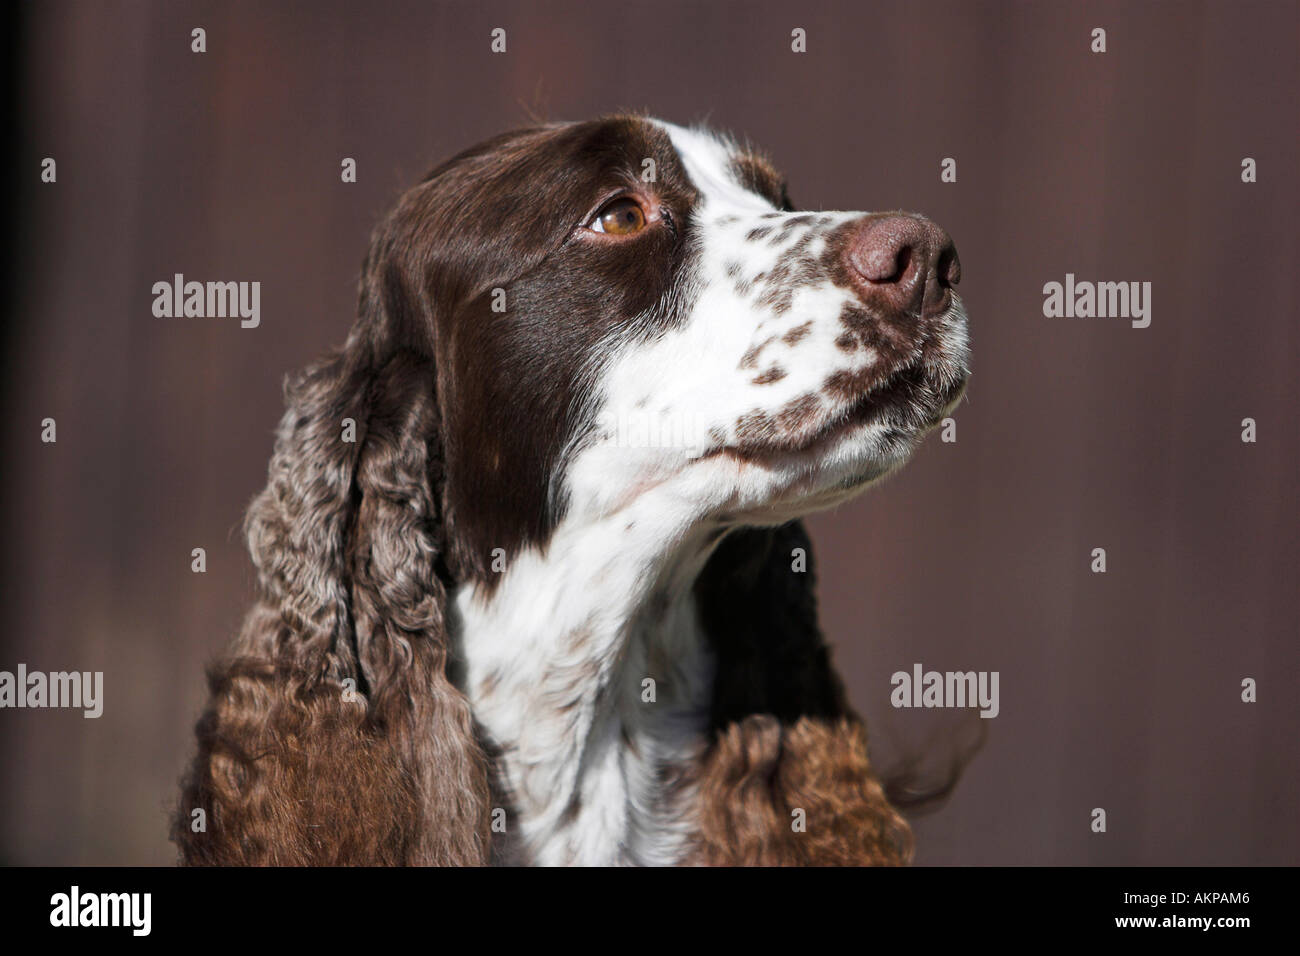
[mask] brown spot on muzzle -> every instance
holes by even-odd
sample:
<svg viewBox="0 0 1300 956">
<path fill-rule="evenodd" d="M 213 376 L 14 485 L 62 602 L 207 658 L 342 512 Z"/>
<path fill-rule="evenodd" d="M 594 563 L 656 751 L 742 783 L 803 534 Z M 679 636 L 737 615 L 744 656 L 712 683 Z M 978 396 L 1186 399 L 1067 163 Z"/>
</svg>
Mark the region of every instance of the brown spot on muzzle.
<svg viewBox="0 0 1300 956">
<path fill-rule="evenodd" d="M 756 369 L 763 350 L 771 343 L 776 340 L 777 336 L 773 335 L 765 339 L 761 342 L 751 347 L 745 352 L 740 361 L 739 368 L 744 369 Z"/>
<path fill-rule="evenodd" d="M 789 330 L 781 336 L 782 342 L 788 345 L 793 345 L 805 338 L 811 331 L 813 324 L 813 320 L 809 320 Z"/>
<path fill-rule="evenodd" d="M 791 308 L 796 291 L 814 284 L 826 276 L 818 260 L 804 251 L 808 237 L 803 238 L 761 280 L 762 289 L 757 302 L 780 316 Z"/>
<path fill-rule="evenodd" d="M 848 351 L 870 348 L 877 354 L 875 364 L 888 370 L 910 361 L 915 357 L 925 339 L 925 330 L 917 324 L 879 316 L 862 305 L 845 304 L 840 313 L 840 321 L 845 330 L 836 340 L 836 345 L 843 350 Z"/>
<path fill-rule="evenodd" d="M 755 409 L 739 417 L 736 424 L 736 440 L 739 447 L 764 445 L 774 437 L 774 419 L 770 414 L 760 409 Z"/>
<path fill-rule="evenodd" d="M 793 449 L 799 446 L 820 424 L 823 399 L 815 393 L 806 392 L 789 401 L 774 413 L 759 409 L 755 409 L 740 417 L 736 423 L 735 450 L 743 454 L 775 449 Z"/>
<path fill-rule="evenodd" d="M 776 416 L 777 422 L 781 429 L 788 434 L 805 432 L 816 423 L 823 402 L 816 394 L 809 392 L 797 397 L 785 405 Z"/>
<path fill-rule="evenodd" d="M 867 394 L 874 388 L 883 383 L 887 376 L 883 375 L 875 368 L 869 367 L 864 369 L 852 370 L 841 370 L 832 374 L 825 379 L 822 388 L 825 393 L 840 403 L 852 402 Z"/>
</svg>

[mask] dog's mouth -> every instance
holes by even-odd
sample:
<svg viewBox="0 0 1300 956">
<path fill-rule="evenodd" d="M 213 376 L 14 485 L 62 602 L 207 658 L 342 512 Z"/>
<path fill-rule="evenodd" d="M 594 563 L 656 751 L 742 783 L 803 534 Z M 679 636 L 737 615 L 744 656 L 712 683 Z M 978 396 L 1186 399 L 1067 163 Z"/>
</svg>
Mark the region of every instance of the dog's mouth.
<svg viewBox="0 0 1300 956">
<path fill-rule="evenodd" d="M 729 519 L 740 523 L 777 524 L 846 502 L 902 465 L 923 435 L 940 424 L 956 407 L 964 393 L 968 375 L 965 369 L 937 372 L 918 362 L 895 373 L 881 384 L 847 403 L 808 437 L 796 444 L 780 443 L 719 448 L 711 455 L 724 455 L 744 464 L 786 477 L 771 499 L 729 514 Z"/>
<path fill-rule="evenodd" d="M 897 371 L 878 385 L 844 404 L 810 433 L 788 438 L 718 447 L 707 454 L 725 454 L 743 461 L 777 467 L 785 465 L 805 467 L 828 453 L 851 432 L 863 426 L 882 425 L 887 438 L 917 437 L 935 427 L 960 403 L 968 377 L 968 372 L 938 374 L 918 360 Z"/>
<path fill-rule="evenodd" d="M 883 386 L 864 395 L 852 402 L 844 414 L 840 430 L 862 424 L 884 421 L 902 431 L 925 432 L 936 426 L 955 409 L 964 394 L 969 375 L 965 369 L 955 372 L 948 369 L 932 370 L 918 362 L 907 367 L 889 379 Z"/>
<path fill-rule="evenodd" d="M 894 411 L 907 408 L 916 395 L 929 391 L 925 370 L 918 364 L 912 364 L 892 376 L 881 386 L 868 392 L 851 402 L 842 414 L 838 416 L 822 430 L 828 434 L 833 434 L 856 426 L 881 420 Z"/>
</svg>

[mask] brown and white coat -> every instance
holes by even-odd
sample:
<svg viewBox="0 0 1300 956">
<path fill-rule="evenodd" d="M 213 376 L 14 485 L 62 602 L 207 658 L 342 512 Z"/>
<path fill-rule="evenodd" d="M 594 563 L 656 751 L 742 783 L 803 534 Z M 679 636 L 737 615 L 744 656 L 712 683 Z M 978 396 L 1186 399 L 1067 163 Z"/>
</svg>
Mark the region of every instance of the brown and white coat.
<svg viewBox="0 0 1300 956">
<path fill-rule="evenodd" d="M 959 399 L 968 373 L 964 312 L 952 289 L 960 270 L 950 239 L 928 219 L 902 214 L 792 212 L 782 179 L 762 157 L 717 135 L 631 115 L 507 133 L 447 161 L 406 194 L 375 235 L 361 278 L 359 318 L 344 347 L 292 380 L 267 482 L 246 523 L 261 594 L 228 658 L 210 672 L 211 695 L 172 832 L 185 862 L 288 864 L 667 864 L 900 863 L 910 858 L 912 838 L 868 763 L 865 730 L 848 705 L 816 623 L 810 545 L 798 518 L 844 501 L 898 466 Z M 344 419 L 356 422 L 356 442 L 343 441 Z M 195 808 L 206 811 L 206 830 L 191 826 Z"/>
</svg>

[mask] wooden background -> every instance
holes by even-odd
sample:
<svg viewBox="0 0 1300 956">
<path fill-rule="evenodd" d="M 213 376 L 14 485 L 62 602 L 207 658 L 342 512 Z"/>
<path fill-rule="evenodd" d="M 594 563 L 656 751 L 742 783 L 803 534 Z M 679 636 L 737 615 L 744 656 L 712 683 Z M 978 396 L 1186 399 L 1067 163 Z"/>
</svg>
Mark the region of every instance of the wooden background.
<svg viewBox="0 0 1300 956">
<path fill-rule="evenodd" d="M 0 711 L 0 862 L 167 864 L 166 818 L 203 694 L 201 669 L 234 631 L 250 596 L 250 568 L 237 531 L 244 506 L 263 483 L 283 376 L 343 339 L 355 311 L 355 280 L 371 227 L 400 191 L 440 158 L 535 115 L 574 120 L 625 107 L 733 130 L 766 147 L 789 175 L 795 203 L 808 208 L 919 209 L 946 225 L 960 249 L 976 367 L 954 445 L 932 439 L 903 474 L 856 503 L 810 521 L 820 560 L 823 621 L 883 760 L 971 731 L 970 715 L 891 710 L 889 674 L 912 668 L 999 670 L 1002 712 L 949 804 L 916 822 L 920 863 L 1295 863 L 1300 856 L 1297 547 L 1297 9 L 1294 3 L 654 3 L 48 3 L 23 7 L 16 158 L 3 390 L 3 668 L 104 670 L 106 709 L 98 721 L 61 711 Z M 194 278 L 262 281 L 262 326 L 243 331 L 236 320 L 153 318 L 151 285 L 178 272 Z M 1070 271 L 1082 279 L 1153 282 L 1153 324 L 1044 318 L 1041 287 Z M 1242 677 L 1259 680 L 1259 703 L 1239 702 Z M 359 183 L 340 183 L 342 157 L 358 159 Z M 1107 548 L 1109 573 L 1089 573 L 1092 548 Z M 489 53 L 489 31 L 507 28 L 508 53 Z M 58 184 L 39 183 L 43 157 L 57 158 Z M 1108 809 L 1108 833 L 1090 833 L 1091 808 Z M 939 182 L 942 158 L 958 159 L 958 183 Z M 207 548 L 208 573 L 190 573 L 190 550 Z M 58 444 L 39 442 L 42 418 L 57 419 Z M 1089 52 L 1094 26 L 1107 28 L 1108 53 Z M 808 30 L 808 53 L 789 52 L 794 26 Z M 1258 443 L 1241 443 L 1242 418 L 1258 420 Z M 1259 182 L 1239 181 L 1245 156 L 1258 160 Z M 194 26 L 207 29 L 207 53 L 189 51 Z"/>
</svg>

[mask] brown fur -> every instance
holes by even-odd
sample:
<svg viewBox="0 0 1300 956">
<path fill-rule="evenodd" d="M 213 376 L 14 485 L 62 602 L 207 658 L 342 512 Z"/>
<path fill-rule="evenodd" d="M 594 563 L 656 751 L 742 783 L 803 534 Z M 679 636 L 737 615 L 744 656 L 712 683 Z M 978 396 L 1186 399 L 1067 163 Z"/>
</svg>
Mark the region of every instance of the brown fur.
<svg viewBox="0 0 1300 956">
<path fill-rule="evenodd" d="M 704 761 L 698 776 L 700 825 L 690 862 L 705 865 L 899 865 L 910 861 L 912 849 L 911 829 L 891 805 L 869 766 L 865 729 L 856 719 L 846 717 L 831 721 L 805 717 L 785 726 L 773 715 L 761 714 L 733 723 L 720 735 Z"/>
<path fill-rule="evenodd" d="M 441 505 L 431 490 L 442 471 L 429 359 L 400 346 L 377 297 L 363 290 L 363 303 L 372 303 L 343 352 L 312 367 L 291 385 L 266 488 L 253 503 L 246 523 L 249 549 L 258 572 L 260 600 L 249 615 L 230 659 L 210 673 L 211 701 L 197 728 L 199 750 L 186 779 L 172 831 L 184 862 L 195 864 L 470 864 L 486 862 L 489 820 L 487 766 L 474 735 L 469 704 L 446 676 L 445 590 L 439 571 Z M 342 441 L 345 418 L 356 421 L 356 443 Z M 206 827 L 195 828 L 195 809 L 204 810 Z"/>
</svg>

